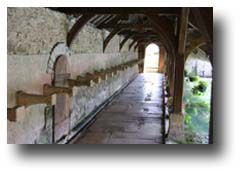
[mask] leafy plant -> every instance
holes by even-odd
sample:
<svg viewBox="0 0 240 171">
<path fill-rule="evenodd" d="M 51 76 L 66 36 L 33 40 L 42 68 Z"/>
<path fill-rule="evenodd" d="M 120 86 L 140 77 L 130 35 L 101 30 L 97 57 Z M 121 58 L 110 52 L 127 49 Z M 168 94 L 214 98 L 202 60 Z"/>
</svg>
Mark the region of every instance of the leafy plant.
<svg viewBox="0 0 240 171">
<path fill-rule="evenodd" d="M 210 93 L 209 94 L 210 89 L 208 89 L 208 81 L 203 80 L 199 77 L 195 76 L 189 76 L 189 78 L 192 77 L 192 82 L 189 82 L 185 81 L 184 86 L 184 94 L 183 98 L 184 106 L 184 122 L 188 131 L 192 132 L 193 134 L 200 135 L 208 135 L 209 124 L 210 110 L 210 97 L 208 97 Z M 196 81 L 196 77 L 197 79 L 199 81 Z"/>
<path fill-rule="evenodd" d="M 192 82 L 197 82 L 199 79 L 199 77 L 197 76 L 189 76 L 189 80 Z"/>
<path fill-rule="evenodd" d="M 205 81 L 199 81 L 198 90 L 203 93 L 206 92 L 208 85 L 209 84 Z"/>
</svg>

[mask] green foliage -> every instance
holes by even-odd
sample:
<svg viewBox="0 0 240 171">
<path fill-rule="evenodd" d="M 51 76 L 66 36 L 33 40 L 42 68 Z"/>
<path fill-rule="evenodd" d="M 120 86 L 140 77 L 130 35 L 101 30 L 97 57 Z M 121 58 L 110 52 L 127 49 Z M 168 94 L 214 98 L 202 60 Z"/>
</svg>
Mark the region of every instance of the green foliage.
<svg viewBox="0 0 240 171">
<path fill-rule="evenodd" d="M 189 80 L 192 82 L 197 82 L 199 80 L 199 76 L 189 76 Z"/>
<path fill-rule="evenodd" d="M 184 122 L 185 124 L 189 124 L 191 120 L 191 116 L 189 114 L 185 114 L 184 118 Z"/>
<path fill-rule="evenodd" d="M 209 84 L 205 81 L 199 81 L 198 85 L 197 85 L 192 88 L 192 93 L 195 95 L 199 95 L 197 96 L 202 95 L 202 93 L 206 92 L 208 85 Z"/>
<path fill-rule="evenodd" d="M 199 81 L 198 90 L 203 93 L 207 90 L 208 84 L 206 81 Z"/>
<path fill-rule="evenodd" d="M 208 92 L 212 89 L 207 87 L 209 83 L 206 81 L 204 81 L 200 78 L 197 79 L 200 81 L 194 82 L 189 82 L 185 81 L 184 88 L 184 95 L 183 99 L 184 103 L 184 111 L 185 115 L 184 118 L 184 122 L 189 130 L 196 134 L 208 134 L 209 123 L 210 111 L 210 97 L 208 97 L 211 93 Z"/>
<path fill-rule="evenodd" d="M 185 69 L 184 70 L 184 77 L 188 77 L 189 76 L 189 72 Z"/>
</svg>

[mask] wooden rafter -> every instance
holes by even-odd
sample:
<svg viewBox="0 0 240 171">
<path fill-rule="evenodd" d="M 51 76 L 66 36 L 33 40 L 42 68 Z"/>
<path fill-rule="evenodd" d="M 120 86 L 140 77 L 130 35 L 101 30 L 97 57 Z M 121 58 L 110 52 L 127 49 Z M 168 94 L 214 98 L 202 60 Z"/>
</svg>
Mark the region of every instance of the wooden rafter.
<svg viewBox="0 0 240 171">
<path fill-rule="evenodd" d="M 134 51 L 136 51 L 136 50 L 139 46 L 140 44 L 145 43 L 145 44 L 152 43 L 160 44 L 161 41 L 160 41 L 158 37 L 149 37 L 151 38 L 145 37 L 147 38 L 142 38 L 142 39 L 137 41 L 137 43 L 134 47 Z"/>
<path fill-rule="evenodd" d="M 205 39 L 207 47 L 208 48 L 206 53 L 208 53 L 210 57 L 210 61 L 213 66 L 213 12 L 212 7 L 208 7 L 206 8 L 191 8 L 191 12 L 193 16 L 194 20 L 196 24 L 199 29 L 199 30 L 202 34 L 202 35 Z"/>
<path fill-rule="evenodd" d="M 180 11 L 180 8 L 176 7 L 169 8 L 167 7 L 156 7 L 152 8 L 140 7 L 130 7 L 126 8 L 116 7 L 106 8 L 98 7 L 100 8 L 94 7 L 60 7 L 56 8 L 50 8 L 64 13 L 73 15 L 80 14 L 158 14 L 165 15 L 163 14 L 170 15 L 168 14 L 175 15 L 179 15 Z"/>
<path fill-rule="evenodd" d="M 67 38 L 67 46 L 69 46 L 69 48 L 71 44 L 74 39 L 79 32 L 83 27 L 94 15 L 95 14 L 85 14 L 87 15 L 82 15 L 73 26 L 69 32 L 68 31 Z"/>
<path fill-rule="evenodd" d="M 150 33 L 148 34 L 143 34 L 139 33 L 141 34 L 137 34 L 133 37 L 133 41 L 130 43 L 129 48 L 130 51 L 131 49 L 136 42 L 146 39 L 152 38 L 156 38 L 159 37 L 155 34 Z M 159 40 L 161 40 L 160 37 Z"/>
<path fill-rule="evenodd" d="M 132 47 L 137 41 L 137 39 L 135 39 L 130 43 L 129 47 L 129 51 L 130 51 Z"/>
<path fill-rule="evenodd" d="M 205 39 L 201 36 L 198 38 L 190 39 L 189 42 L 190 46 L 186 48 L 186 51 L 184 55 L 185 55 L 185 60 L 186 60 L 188 56 L 192 53 L 193 50 L 201 46 L 206 44 Z"/>
<path fill-rule="evenodd" d="M 120 44 L 120 51 L 124 45 L 127 41 L 128 40 L 131 38 L 136 38 L 134 39 L 141 37 L 146 37 L 154 35 L 154 33 L 152 32 L 143 32 L 145 33 L 132 32 L 130 31 L 127 35 L 122 41 Z M 132 46 L 131 44 L 130 48 L 130 50 Z"/>
<path fill-rule="evenodd" d="M 111 32 L 110 33 L 104 41 L 103 44 L 103 52 L 105 52 L 105 50 L 108 44 L 113 37 L 122 30 L 122 28 L 118 28 L 120 27 L 116 28 Z"/>
<path fill-rule="evenodd" d="M 118 50 L 122 51 L 121 50 L 124 45 L 130 38 L 134 36 L 134 33 L 131 33 L 127 35 L 120 43 L 120 49 Z"/>
<path fill-rule="evenodd" d="M 135 29 L 133 28 L 141 30 L 142 29 L 147 28 L 151 28 L 151 25 L 147 24 L 136 24 L 132 23 L 124 24 L 116 24 L 109 23 L 105 24 L 102 24 L 102 27 L 105 28 L 110 28 L 119 27 L 128 28 Z"/>
<path fill-rule="evenodd" d="M 139 30 L 144 29 L 144 26 L 142 25 L 121 25 L 114 27 L 114 29 L 113 30 L 104 41 L 103 48 L 103 52 L 104 52 L 108 44 L 113 37 L 117 34 L 124 30 L 133 29 Z M 148 35 L 142 35 L 145 37 Z M 130 48 L 129 51 L 131 48 L 130 46 Z"/>
<path fill-rule="evenodd" d="M 171 53 L 174 57 L 176 53 L 176 37 L 174 35 L 174 28 L 170 21 L 164 17 L 160 17 L 156 15 L 147 15 L 149 20 L 151 23 L 154 29 L 159 36 L 169 53 Z"/>
<path fill-rule="evenodd" d="M 211 42 L 212 44 L 213 36 L 213 17 L 212 8 L 191 8 L 191 13 L 193 16 L 193 20 L 199 29 L 199 30 L 202 34 L 206 40 L 206 42 Z"/>
<path fill-rule="evenodd" d="M 120 15 L 116 15 L 115 17 L 110 20 L 109 19 L 107 23 L 103 23 L 98 26 L 99 29 L 103 29 L 105 24 L 114 25 L 118 24 L 118 23 L 122 18 L 124 16 Z"/>
<path fill-rule="evenodd" d="M 101 20 L 100 22 L 96 23 L 96 25 L 97 27 L 102 24 L 103 24 L 108 21 L 112 18 L 113 18 L 113 15 L 108 15 L 108 16 Z"/>
<path fill-rule="evenodd" d="M 150 43 L 154 43 L 158 45 L 158 46 L 161 45 L 161 42 L 158 37 L 154 38 L 148 39 L 147 38 L 137 42 L 138 43 L 134 46 L 134 50 L 135 52 L 137 48 L 142 44 L 146 45 Z"/>
</svg>

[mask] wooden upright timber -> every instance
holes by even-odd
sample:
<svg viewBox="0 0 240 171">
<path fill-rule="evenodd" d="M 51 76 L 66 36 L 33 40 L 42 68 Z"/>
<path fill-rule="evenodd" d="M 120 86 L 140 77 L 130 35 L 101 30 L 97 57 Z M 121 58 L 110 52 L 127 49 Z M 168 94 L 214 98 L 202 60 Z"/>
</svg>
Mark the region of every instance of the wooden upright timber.
<svg viewBox="0 0 240 171">
<path fill-rule="evenodd" d="M 185 60 L 184 60 L 186 44 L 187 29 L 188 25 L 189 8 L 182 8 L 182 13 L 180 22 L 179 35 L 178 51 L 178 55 L 176 59 L 175 69 L 175 73 L 174 92 L 174 100 L 173 98 L 174 113 L 182 113 L 182 101 L 183 89 L 184 71 L 184 66 Z"/>
<path fill-rule="evenodd" d="M 18 119 L 20 117 L 25 114 L 25 107 L 23 106 L 16 106 L 12 108 L 7 108 L 7 119 L 12 122 L 16 122 Z"/>
<path fill-rule="evenodd" d="M 173 107 L 173 111 L 171 111 L 169 121 L 169 128 L 168 139 L 173 140 L 179 143 L 185 143 L 184 124 L 184 116 L 182 112 L 182 100 L 183 90 L 184 70 L 184 56 L 186 44 L 186 40 L 188 23 L 189 12 L 189 8 L 182 8 L 182 13 L 180 19 L 180 23 L 178 35 L 179 40 L 178 43 L 178 54 L 175 60 L 175 71 L 174 86 Z"/>
<path fill-rule="evenodd" d="M 74 39 L 78 33 L 83 27 L 94 15 L 95 14 L 85 14 L 81 16 L 73 26 L 69 32 L 68 31 L 67 38 L 67 45 L 69 48 L 71 44 Z"/>
<path fill-rule="evenodd" d="M 160 73 L 164 73 L 164 63 L 166 55 L 166 51 L 164 47 L 162 46 L 160 47 L 159 60 L 159 71 Z"/>
</svg>

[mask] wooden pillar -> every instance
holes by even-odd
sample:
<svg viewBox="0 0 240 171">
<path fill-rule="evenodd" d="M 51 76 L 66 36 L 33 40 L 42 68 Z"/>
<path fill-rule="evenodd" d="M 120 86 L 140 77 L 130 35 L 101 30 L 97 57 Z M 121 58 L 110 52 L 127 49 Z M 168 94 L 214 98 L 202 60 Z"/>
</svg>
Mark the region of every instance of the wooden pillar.
<svg viewBox="0 0 240 171">
<path fill-rule="evenodd" d="M 168 138 L 175 141 L 182 143 L 184 143 L 185 140 L 184 135 L 184 117 L 182 113 L 182 99 L 183 91 L 184 71 L 184 57 L 186 44 L 187 28 L 188 24 L 189 8 L 182 8 L 181 15 L 179 22 L 178 43 L 178 50 L 177 55 L 175 61 L 174 81 L 174 85 L 173 108 L 173 113 L 170 114 L 170 125 Z"/>
<path fill-rule="evenodd" d="M 166 51 L 164 47 L 162 46 L 158 49 L 160 49 L 159 58 L 159 68 L 158 69 L 159 73 L 164 73 L 164 63 L 166 55 Z"/>
<path fill-rule="evenodd" d="M 171 95 L 173 98 L 174 92 L 174 80 L 175 76 L 174 78 L 175 74 L 175 59 L 172 57 L 170 57 L 170 64 L 169 73 L 169 77 L 170 91 L 169 89 L 170 93 L 170 97 Z"/>
<path fill-rule="evenodd" d="M 145 46 L 143 45 L 139 45 L 138 52 L 138 59 L 144 59 L 145 55 Z M 144 63 L 145 62 L 141 63 L 137 66 L 139 66 L 139 73 L 143 73 L 144 69 Z"/>
<path fill-rule="evenodd" d="M 175 60 L 175 75 L 174 94 L 174 113 L 182 114 L 182 100 L 183 90 L 184 72 L 184 65 L 185 61 L 184 59 L 186 43 L 187 30 L 188 22 L 189 8 L 182 8 L 182 12 L 180 20 L 179 36 L 178 49 L 178 55 L 176 59 Z"/>
</svg>

